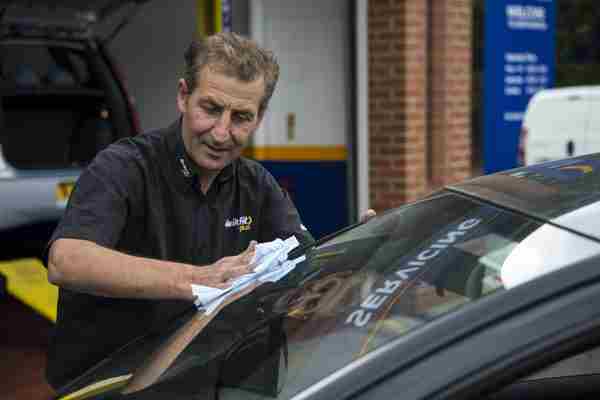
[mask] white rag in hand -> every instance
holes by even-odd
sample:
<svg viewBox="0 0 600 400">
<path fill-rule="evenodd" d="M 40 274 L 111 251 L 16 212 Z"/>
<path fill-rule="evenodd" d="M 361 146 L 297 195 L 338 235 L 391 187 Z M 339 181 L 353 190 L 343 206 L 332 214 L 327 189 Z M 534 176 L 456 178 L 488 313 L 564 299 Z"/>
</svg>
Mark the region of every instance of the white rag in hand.
<svg viewBox="0 0 600 400">
<path fill-rule="evenodd" d="M 276 282 L 293 270 L 297 264 L 305 260 L 305 255 L 292 260 L 287 259 L 289 251 L 300 245 L 295 236 L 292 236 L 285 240 L 279 239 L 269 242 L 256 244 L 255 253 L 252 263 L 256 265 L 254 272 L 243 275 L 235 279 L 228 288 L 223 289 L 194 284 L 191 285 L 192 291 L 196 298 L 195 303 L 199 310 L 203 310 L 207 314 L 213 313 L 220 304 L 230 296 L 244 289 L 255 282 Z"/>
</svg>

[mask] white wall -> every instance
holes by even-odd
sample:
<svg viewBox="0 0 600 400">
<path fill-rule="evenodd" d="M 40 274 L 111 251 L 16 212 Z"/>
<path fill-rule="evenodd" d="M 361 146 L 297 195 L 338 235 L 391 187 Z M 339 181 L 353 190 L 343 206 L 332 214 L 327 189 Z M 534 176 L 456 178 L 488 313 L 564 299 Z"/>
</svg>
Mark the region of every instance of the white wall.
<svg viewBox="0 0 600 400">
<path fill-rule="evenodd" d="M 256 146 L 293 146 L 316 145 L 324 146 L 347 145 L 350 118 L 346 100 L 350 98 L 350 59 L 349 3 L 345 0 L 301 0 L 253 0 L 251 10 L 252 18 L 251 29 L 253 38 L 275 53 L 281 66 L 280 79 L 262 125 L 254 137 Z M 291 140 L 287 134 L 287 117 L 291 113 L 295 118 L 295 135 Z"/>
<path fill-rule="evenodd" d="M 135 98 L 143 131 L 166 126 L 177 118 L 176 99 L 177 80 L 183 70 L 183 52 L 196 33 L 196 0 L 178 0 L 174 2 L 155 0 L 143 6 L 130 24 L 124 28 L 111 44 L 110 48 L 122 71 L 131 95 Z"/>
</svg>

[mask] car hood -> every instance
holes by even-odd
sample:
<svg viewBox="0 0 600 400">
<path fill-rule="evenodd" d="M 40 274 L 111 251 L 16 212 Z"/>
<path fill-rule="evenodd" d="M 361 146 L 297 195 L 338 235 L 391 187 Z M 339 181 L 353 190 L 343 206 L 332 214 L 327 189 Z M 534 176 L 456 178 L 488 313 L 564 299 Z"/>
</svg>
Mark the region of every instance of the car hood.
<svg viewBox="0 0 600 400">
<path fill-rule="evenodd" d="M 600 241 L 600 226 L 594 217 L 600 212 L 600 154 L 596 153 L 579 157 L 549 162 L 480 177 L 463 183 L 449 186 L 448 190 L 468 195 L 523 213 L 529 216 L 579 233 Z"/>
</svg>

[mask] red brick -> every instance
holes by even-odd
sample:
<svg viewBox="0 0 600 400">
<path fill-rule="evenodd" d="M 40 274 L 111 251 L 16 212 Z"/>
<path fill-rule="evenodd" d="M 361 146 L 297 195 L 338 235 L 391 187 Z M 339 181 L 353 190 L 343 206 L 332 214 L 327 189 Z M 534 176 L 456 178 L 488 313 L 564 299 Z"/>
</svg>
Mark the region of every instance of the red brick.
<svg viewBox="0 0 600 400">
<path fill-rule="evenodd" d="M 370 169 L 372 206 L 387 207 L 415 199 L 431 190 L 432 184 L 426 180 L 432 169 L 433 181 L 442 183 L 469 175 L 470 156 L 471 38 L 471 0 L 438 0 L 431 2 L 424 0 L 369 0 L 369 122 L 371 162 Z M 427 29 L 432 29 L 433 42 L 430 57 L 427 56 Z M 427 4 L 433 4 L 433 21 L 428 20 Z M 428 77 L 427 61 L 433 61 L 433 75 Z M 433 149 L 432 154 L 426 154 L 428 147 Z"/>
</svg>

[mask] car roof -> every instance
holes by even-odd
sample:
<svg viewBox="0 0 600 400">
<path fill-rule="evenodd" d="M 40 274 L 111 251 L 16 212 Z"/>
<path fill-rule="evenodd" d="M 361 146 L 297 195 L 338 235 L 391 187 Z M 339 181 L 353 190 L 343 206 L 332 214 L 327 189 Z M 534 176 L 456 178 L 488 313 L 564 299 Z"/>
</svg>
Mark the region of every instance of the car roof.
<svg viewBox="0 0 600 400">
<path fill-rule="evenodd" d="M 461 183 L 448 186 L 448 190 L 461 193 L 526 215 L 546 223 L 550 223 L 600 241 L 600 226 L 594 217 L 600 213 L 600 152 L 577 157 L 544 163 L 483 176 Z"/>
</svg>

